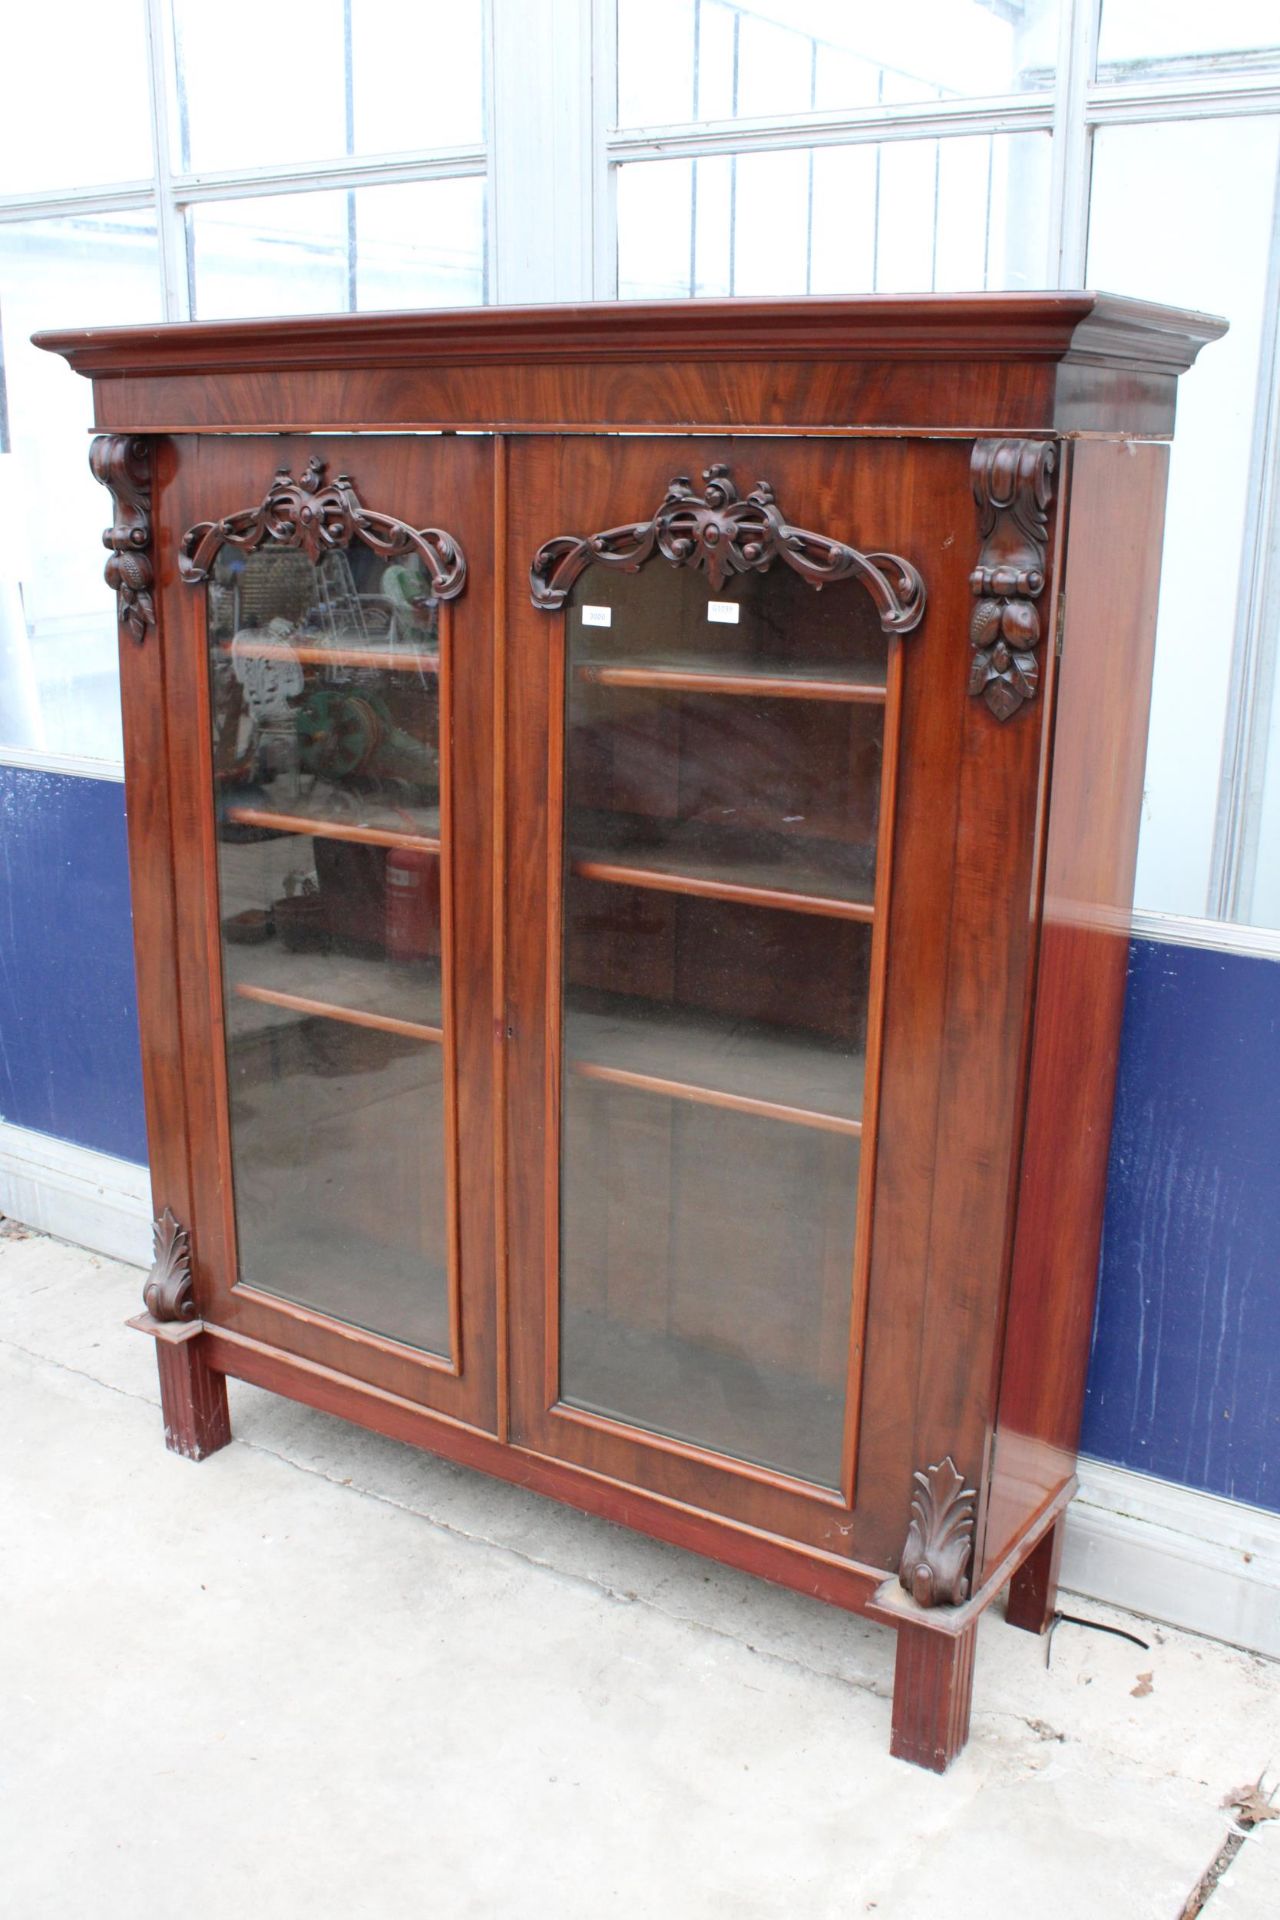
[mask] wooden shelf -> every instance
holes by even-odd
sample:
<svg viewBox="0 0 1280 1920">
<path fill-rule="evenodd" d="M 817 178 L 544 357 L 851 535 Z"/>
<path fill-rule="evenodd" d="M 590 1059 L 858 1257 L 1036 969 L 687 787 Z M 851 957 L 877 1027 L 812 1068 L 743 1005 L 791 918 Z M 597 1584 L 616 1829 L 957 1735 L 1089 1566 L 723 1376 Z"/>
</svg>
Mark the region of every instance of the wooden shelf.
<svg viewBox="0 0 1280 1920">
<path fill-rule="evenodd" d="M 689 656 L 679 663 L 586 661 L 576 666 L 575 677 L 587 684 L 618 688 L 647 688 L 656 691 L 713 693 L 764 698 L 787 698 L 884 705 L 887 696 L 884 681 L 868 677 L 865 666 L 846 674 L 817 671 L 804 672 L 784 662 L 755 662 L 746 656 Z"/>
<path fill-rule="evenodd" d="M 565 1051 L 568 1070 L 576 1076 L 837 1133 L 860 1136 L 864 1060 L 862 1055 L 803 1031 L 715 1016 L 621 995 L 571 987 L 565 996 Z"/>
<path fill-rule="evenodd" d="M 248 984 L 238 984 L 233 991 L 242 998 L 318 1017 L 323 1017 L 437 1043 L 443 1042 L 443 1029 L 353 1008 L 347 1008 L 289 993 Z"/>
<path fill-rule="evenodd" d="M 440 657 L 438 652 L 419 652 L 375 647 L 347 648 L 318 645 L 294 645 L 283 642 L 247 642 L 241 637 L 233 645 L 220 645 L 215 651 L 228 662 L 235 654 L 270 660 L 292 661 L 305 666 L 330 666 L 418 673 L 433 676 L 439 673 Z"/>
<path fill-rule="evenodd" d="M 442 847 L 437 833 L 422 834 L 314 815 L 279 812 L 269 808 L 230 806 L 225 811 L 224 819 L 234 824 L 357 843 L 407 848 L 438 853 Z M 434 814 L 438 824 L 438 810 L 422 809 L 424 816 Z"/>
<path fill-rule="evenodd" d="M 709 829 L 695 823 L 675 824 L 662 836 L 641 837 L 624 818 L 593 815 L 570 821 L 570 870 L 580 878 L 866 922 L 874 919 L 873 879 L 852 870 L 860 850 L 833 842 L 825 843 L 848 862 L 844 874 L 813 862 L 814 841 L 788 841 L 786 836 Z"/>
<path fill-rule="evenodd" d="M 362 1025 L 437 1043 L 444 1039 L 440 968 L 438 960 L 403 963 L 339 953 L 292 952 L 275 939 L 256 946 L 224 945 L 224 973 L 228 990 L 243 1002 L 255 1003 L 264 1010 L 259 1025 L 279 1024 L 268 1010 L 277 1009 L 280 1014 L 299 1013 Z"/>
</svg>

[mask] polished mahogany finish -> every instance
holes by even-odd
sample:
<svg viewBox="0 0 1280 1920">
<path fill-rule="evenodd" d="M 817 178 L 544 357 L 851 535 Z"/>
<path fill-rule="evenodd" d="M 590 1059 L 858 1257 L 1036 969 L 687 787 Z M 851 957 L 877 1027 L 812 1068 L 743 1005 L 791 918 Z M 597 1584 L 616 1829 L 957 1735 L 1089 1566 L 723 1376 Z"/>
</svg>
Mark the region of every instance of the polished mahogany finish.
<svg viewBox="0 0 1280 1920">
<path fill-rule="evenodd" d="M 119 595 L 131 862 L 158 1251 L 140 1324 L 156 1339 L 168 1444 L 197 1459 L 228 1440 L 224 1377 L 237 1376 L 882 1621 L 899 1633 L 891 1751 L 941 1771 L 965 1744 L 978 1616 L 1007 1587 L 1009 1622 L 1038 1632 L 1051 1618 L 1087 1360 L 1138 819 L 1167 455 L 1176 381 L 1221 322 L 1087 293 L 640 305 L 268 321 L 40 336 L 96 382 L 95 472 L 116 498 L 107 578 Z"/>
</svg>

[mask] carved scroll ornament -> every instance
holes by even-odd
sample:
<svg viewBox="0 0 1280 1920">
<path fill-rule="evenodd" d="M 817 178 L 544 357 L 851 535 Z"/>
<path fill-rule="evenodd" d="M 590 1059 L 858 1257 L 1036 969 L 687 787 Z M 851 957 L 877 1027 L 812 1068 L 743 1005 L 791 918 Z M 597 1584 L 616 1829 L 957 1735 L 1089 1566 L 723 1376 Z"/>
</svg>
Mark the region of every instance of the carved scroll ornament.
<svg viewBox="0 0 1280 1920">
<path fill-rule="evenodd" d="M 1052 498 L 1057 453 L 1052 442 L 986 439 L 975 444 L 971 462 L 972 491 L 979 510 L 980 554 L 969 583 L 978 600 L 969 632 L 974 651 L 969 680 L 970 695 L 981 695 L 997 720 L 1006 721 L 1037 692 L 1039 669 L 1035 651 L 1042 637 L 1038 600 L 1045 586 L 1048 531 L 1047 510 Z"/>
<path fill-rule="evenodd" d="M 685 474 L 674 477 L 651 520 L 624 525 L 589 536 L 561 535 L 546 542 L 536 554 L 530 574 L 533 606 L 551 611 L 561 608 L 578 576 L 592 563 L 634 573 L 656 554 L 677 567 L 692 567 L 706 573 L 713 590 L 719 590 L 731 574 L 766 571 L 780 560 L 816 588 L 850 576 L 858 578 L 873 598 L 885 632 L 906 633 L 918 626 L 925 608 L 925 587 L 917 570 L 905 559 L 883 552 L 864 553 L 819 534 L 791 526 L 784 519 L 768 481 L 761 481 L 741 499 L 725 465 L 716 463 L 704 472 L 705 489 L 700 497 Z"/>
<path fill-rule="evenodd" d="M 339 474 L 333 482 L 324 481 L 326 463 L 313 456 L 300 480 L 294 482 L 287 468 L 280 467 L 261 506 L 236 512 L 221 520 L 196 524 L 183 535 L 179 558 L 179 573 L 189 584 L 205 581 L 223 545 L 249 550 L 263 547 L 300 550 L 315 564 L 327 552 L 347 548 L 356 539 L 386 560 L 413 554 L 423 563 L 435 598 L 445 601 L 458 597 L 466 584 L 467 566 L 463 552 L 452 536 L 437 528 L 414 529 L 400 521 L 362 506 L 349 475 Z"/>
<path fill-rule="evenodd" d="M 154 1320 L 167 1322 L 193 1320 L 196 1316 L 188 1231 L 180 1225 L 167 1206 L 162 1215 L 153 1222 L 153 1265 L 144 1284 L 144 1305 Z"/>
<path fill-rule="evenodd" d="M 943 1461 L 915 1474 L 910 1522 L 899 1568 L 899 1581 L 921 1606 L 958 1605 L 970 1594 L 968 1572 L 974 1534 L 976 1493 L 967 1487 L 949 1454 Z"/>
<path fill-rule="evenodd" d="M 119 624 L 140 645 L 156 623 L 153 589 L 150 450 L 147 439 L 125 435 L 100 435 L 90 445 L 90 463 L 93 474 L 113 495 L 116 513 L 115 523 L 103 532 L 103 543 L 110 552 L 103 572 L 108 585 L 116 592 Z"/>
</svg>

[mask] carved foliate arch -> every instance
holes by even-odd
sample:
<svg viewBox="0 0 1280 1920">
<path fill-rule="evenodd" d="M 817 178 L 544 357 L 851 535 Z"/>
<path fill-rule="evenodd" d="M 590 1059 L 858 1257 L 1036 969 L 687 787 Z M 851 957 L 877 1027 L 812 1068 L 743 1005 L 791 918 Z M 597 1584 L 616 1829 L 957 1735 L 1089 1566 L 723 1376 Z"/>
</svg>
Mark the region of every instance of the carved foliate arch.
<svg viewBox="0 0 1280 1920">
<path fill-rule="evenodd" d="M 300 480 L 294 481 L 287 468 L 279 469 L 262 503 L 219 520 L 196 524 L 182 536 L 178 571 L 187 583 L 205 582 L 224 544 L 247 550 L 266 548 L 301 550 L 314 564 L 326 553 L 346 548 L 357 540 L 384 559 L 414 555 L 422 562 L 436 599 L 446 601 L 457 597 L 466 585 L 467 562 L 457 540 L 439 528 L 414 529 L 393 517 L 365 508 L 345 472 L 330 482 L 325 481 L 326 462 L 313 456 Z"/>
<path fill-rule="evenodd" d="M 716 464 L 704 471 L 704 492 L 699 496 L 687 475 L 675 475 L 652 518 L 586 536 L 567 534 L 549 539 L 536 553 L 529 576 L 533 606 L 549 611 L 561 608 L 579 575 L 593 563 L 632 573 L 657 556 L 677 567 L 692 567 L 705 573 L 715 591 L 733 574 L 766 571 L 780 561 L 816 588 L 849 577 L 857 578 L 872 597 L 886 633 L 912 632 L 923 616 L 927 594 L 919 572 L 907 560 L 887 552 L 863 552 L 821 534 L 792 526 L 784 518 L 769 482 L 762 480 L 742 499 L 725 465 Z"/>
</svg>

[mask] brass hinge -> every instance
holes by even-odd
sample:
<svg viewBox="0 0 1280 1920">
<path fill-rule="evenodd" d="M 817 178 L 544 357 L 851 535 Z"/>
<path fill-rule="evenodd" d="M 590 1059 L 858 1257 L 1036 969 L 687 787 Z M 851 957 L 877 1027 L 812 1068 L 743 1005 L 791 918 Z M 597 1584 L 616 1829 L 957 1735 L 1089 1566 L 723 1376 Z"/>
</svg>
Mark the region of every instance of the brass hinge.
<svg viewBox="0 0 1280 1920">
<path fill-rule="evenodd" d="M 1058 659 L 1062 657 L 1065 620 L 1065 591 L 1059 595 L 1057 608 L 1055 642 L 1055 654 Z"/>
</svg>

